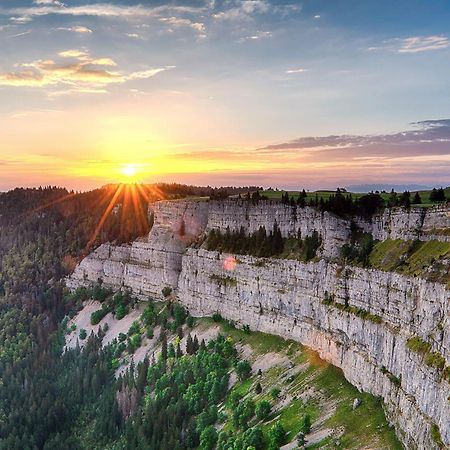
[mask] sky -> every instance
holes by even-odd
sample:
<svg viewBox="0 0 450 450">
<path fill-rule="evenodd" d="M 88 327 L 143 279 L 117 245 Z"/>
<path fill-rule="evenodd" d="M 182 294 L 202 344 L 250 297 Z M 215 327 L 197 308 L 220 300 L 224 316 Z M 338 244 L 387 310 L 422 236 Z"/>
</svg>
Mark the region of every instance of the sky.
<svg viewBox="0 0 450 450">
<path fill-rule="evenodd" d="M 118 181 L 146 182 L 169 181 L 206 185 L 256 185 L 295 189 L 314 189 L 361 184 L 409 184 L 429 186 L 450 185 L 450 2 L 446 0 L 374 0 L 181 0 L 168 2 L 159 0 L 84 1 L 80 0 L 0 0 L 0 191 L 19 186 L 57 185 L 83 190 Z"/>
</svg>

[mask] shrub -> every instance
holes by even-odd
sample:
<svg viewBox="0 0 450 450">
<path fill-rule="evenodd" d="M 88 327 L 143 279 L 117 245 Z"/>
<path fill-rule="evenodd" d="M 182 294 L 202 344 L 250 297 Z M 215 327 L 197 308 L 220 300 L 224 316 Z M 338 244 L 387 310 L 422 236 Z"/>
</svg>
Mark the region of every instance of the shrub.
<svg viewBox="0 0 450 450">
<path fill-rule="evenodd" d="M 431 344 L 428 343 L 418 336 L 412 336 L 414 337 L 410 337 L 407 341 L 407 347 L 411 350 L 415 352 L 424 354 L 428 353 L 431 349 Z"/>
<path fill-rule="evenodd" d="M 303 416 L 301 421 L 300 423 L 301 429 L 299 430 L 305 434 L 309 433 L 311 429 L 311 418 L 309 414 L 307 414 Z"/>
<path fill-rule="evenodd" d="M 87 331 L 83 328 L 81 328 L 79 334 L 79 338 L 82 340 L 86 339 L 87 335 Z"/>
<path fill-rule="evenodd" d="M 127 338 L 126 334 L 121 332 L 120 334 L 119 332 L 118 338 L 119 342 L 124 342 Z"/>
<path fill-rule="evenodd" d="M 128 336 L 130 336 L 136 334 L 140 334 L 140 327 L 139 322 L 135 321 L 134 320 L 128 331 Z"/>
<path fill-rule="evenodd" d="M 280 422 L 278 421 L 270 430 L 268 435 L 269 437 L 270 443 L 273 445 L 279 446 L 283 445 L 286 437 L 286 432 L 284 428 Z"/>
<path fill-rule="evenodd" d="M 154 336 L 154 331 L 152 327 L 148 327 L 146 331 L 146 334 L 147 338 L 152 339 Z"/>
<path fill-rule="evenodd" d="M 123 304 L 119 304 L 115 309 L 115 316 L 117 320 L 120 320 L 128 314 L 128 308 Z"/>
<path fill-rule="evenodd" d="M 194 324 L 194 319 L 189 313 L 186 319 L 186 323 L 189 328 L 193 328 Z"/>
<path fill-rule="evenodd" d="M 141 335 L 139 334 L 134 334 L 129 338 L 128 343 L 128 349 L 130 353 L 133 353 L 140 347 L 141 343 Z"/>
<path fill-rule="evenodd" d="M 258 419 L 262 421 L 265 421 L 268 417 L 271 411 L 271 405 L 268 401 L 264 400 L 259 402 L 256 406 L 255 412 Z"/>
<path fill-rule="evenodd" d="M 252 368 L 251 369 L 251 364 L 246 360 L 242 360 L 237 363 L 235 368 L 238 377 L 241 381 L 249 378 Z"/>
<path fill-rule="evenodd" d="M 441 371 L 444 369 L 445 365 L 445 358 L 438 352 L 434 352 L 427 354 L 427 355 L 425 359 L 425 363 L 429 366 L 437 369 Z"/>
<path fill-rule="evenodd" d="M 162 293 L 165 298 L 169 297 L 172 292 L 172 288 L 171 288 L 167 286 L 162 289 Z"/>
<path fill-rule="evenodd" d="M 221 317 L 220 313 L 217 312 L 212 315 L 212 318 L 215 323 L 216 322 L 222 322 L 223 320 L 222 315 Z"/>
<path fill-rule="evenodd" d="M 270 396 L 274 399 L 277 399 L 279 396 L 281 392 L 281 390 L 279 388 L 275 387 L 273 388 L 272 388 L 270 392 Z"/>
<path fill-rule="evenodd" d="M 102 308 L 92 313 L 90 319 L 91 325 L 96 325 L 105 317 L 108 312 L 106 308 Z"/>
</svg>

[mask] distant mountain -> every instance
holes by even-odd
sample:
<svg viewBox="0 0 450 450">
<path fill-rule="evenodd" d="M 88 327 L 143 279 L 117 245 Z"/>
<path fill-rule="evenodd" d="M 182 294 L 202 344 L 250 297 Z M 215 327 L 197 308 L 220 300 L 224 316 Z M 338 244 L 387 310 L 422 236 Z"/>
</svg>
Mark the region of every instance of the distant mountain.
<svg viewBox="0 0 450 450">
<path fill-rule="evenodd" d="M 351 185 L 346 187 L 347 191 L 354 192 L 358 192 L 385 191 L 389 192 L 393 189 L 397 192 L 410 191 L 414 191 L 427 190 L 431 189 L 436 186 L 423 185 L 415 184 L 361 184 L 359 185 Z M 436 187 L 441 187 L 439 183 Z"/>
</svg>

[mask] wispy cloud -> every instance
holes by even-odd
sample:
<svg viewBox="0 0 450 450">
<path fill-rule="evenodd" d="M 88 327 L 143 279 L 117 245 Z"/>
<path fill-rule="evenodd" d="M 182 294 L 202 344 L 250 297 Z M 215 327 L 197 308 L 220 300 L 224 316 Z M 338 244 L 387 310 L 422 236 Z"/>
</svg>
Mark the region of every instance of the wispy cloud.
<svg viewBox="0 0 450 450">
<path fill-rule="evenodd" d="M 15 38 L 25 36 L 30 34 L 32 32 L 29 30 L 24 32 L 23 32 L 8 36 L 8 38 Z"/>
<path fill-rule="evenodd" d="M 271 7 L 270 3 L 266 0 L 242 0 L 244 1 L 235 2 L 235 5 L 229 9 L 214 13 L 213 18 L 220 20 L 225 20 L 246 19 L 255 14 L 260 14 L 267 13 Z"/>
<path fill-rule="evenodd" d="M 169 17 L 163 17 L 158 20 L 173 27 L 188 27 L 199 33 L 201 35 L 205 35 L 206 29 L 205 24 L 201 22 L 197 21 L 193 21 L 189 19 L 185 18 L 181 18 L 173 16 Z"/>
<path fill-rule="evenodd" d="M 123 5 L 104 3 L 96 3 L 84 5 L 74 6 L 65 5 L 61 2 L 43 0 L 39 3 L 35 3 L 35 6 L 14 8 L 4 8 L 0 9 L 0 13 L 4 15 L 10 15 L 11 20 L 24 22 L 32 20 L 33 17 L 52 15 L 84 16 L 125 18 L 136 17 L 159 17 L 163 15 L 182 13 L 198 13 L 205 10 L 205 7 L 180 6 L 168 4 L 154 7 L 141 5 Z"/>
<path fill-rule="evenodd" d="M 12 72 L 0 73 L 0 85 L 22 87 L 67 86 L 71 92 L 92 93 L 104 93 L 107 86 L 111 84 L 119 84 L 133 80 L 146 79 L 166 70 L 173 68 L 174 66 L 151 68 L 141 71 L 126 73 L 104 69 L 107 67 L 112 67 L 117 65 L 113 59 L 105 57 L 97 58 L 91 56 L 86 50 L 70 49 L 57 54 L 61 60 L 57 62 L 51 59 L 34 61 L 30 63 L 19 64 L 19 70 Z"/>
<path fill-rule="evenodd" d="M 398 53 L 415 53 L 435 50 L 444 49 L 450 47 L 450 40 L 445 36 L 440 36 L 437 35 L 433 36 L 418 37 L 420 36 L 405 38 L 407 39 L 400 40 L 400 46 L 398 49 Z"/>
<path fill-rule="evenodd" d="M 303 68 L 291 68 L 293 69 L 289 69 L 284 73 L 289 74 L 296 74 L 303 73 L 307 71 L 307 69 Z"/>
<path fill-rule="evenodd" d="M 74 26 L 72 27 L 59 27 L 55 29 L 58 31 L 65 31 L 69 32 L 80 33 L 89 34 L 93 32 L 92 30 L 84 26 Z"/>
<path fill-rule="evenodd" d="M 264 147 L 259 151 L 294 151 L 299 154 L 316 154 L 325 152 L 329 157 L 347 155 L 353 158 L 366 157 L 372 158 L 377 157 L 389 158 L 403 155 L 416 156 L 420 155 L 443 154 L 450 155 L 450 119 L 419 121 L 413 124 L 415 129 L 390 134 L 370 135 L 337 135 L 313 137 L 305 137 L 284 143 L 274 144 Z"/>
<path fill-rule="evenodd" d="M 269 31 L 258 31 L 254 33 L 241 39 L 241 41 L 247 41 L 251 40 L 256 41 L 256 40 L 265 39 L 273 37 L 273 33 Z"/>
<path fill-rule="evenodd" d="M 384 41 L 381 46 L 372 46 L 367 49 L 370 51 L 386 50 L 394 52 L 406 54 L 407 53 L 418 53 L 439 50 L 445 49 L 450 47 L 450 41 L 448 37 L 443 35 L 433 35 L 429 36 L 415 36 L 404 38 L 395 38 Z"/>
</svg>

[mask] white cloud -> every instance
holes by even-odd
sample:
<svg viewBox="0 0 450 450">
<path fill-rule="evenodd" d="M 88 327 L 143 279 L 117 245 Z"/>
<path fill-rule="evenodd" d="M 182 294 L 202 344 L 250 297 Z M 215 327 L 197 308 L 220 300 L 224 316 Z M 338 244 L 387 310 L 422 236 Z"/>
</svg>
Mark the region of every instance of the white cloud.
<svg viewBox="0 0 450 450">
<path fill-rule="evenodd" d="M 398 53 L 415 53 L 435 50 L 444 49 L 450 47 L 450 40 L 446 36 L 438 35 L 431 36 L 426 36 L 422 37 L 418 36 L 414 37 L 410 37 L 405 39 L 399 40 L 400 46 L 398 49 Z"/>
<path fill-rule="evenodd" d="M 315 19 L 317 20 L 321 18 L 321 16 L 319 15 L 315 15 L 314 18 Z"/>
<path fill-rule="evenodd" d="M 244 0 L 236 3 L 235 6 L 229 9 L 213 14 L 213 18 L 220 20 L 248 19 L 251 15 L 258 14 L 262 14 L 267 13 L 270 9 L 270 3 L 266 0 Z"/>
<path fill-rule="evenodd" d="M 382 45 L 378 46 L 372 46 L 367 48 L 368 51 L 377 51 L 386 50 L 398 53 L 418 53 L 445 49 L 450 47 L 450 41 L 448 37 L 441 35 L 432 35 L 430 36 L 414 36 L 406 38 L 395 38 L 384 41 Z"/>
<path fill-rule="evenodd" d="M 34 17 L 50 15 L 89 16 L 118 18 L 143 17 L 159 17 L 163 15 L 174 14 L 192 13 L 192 14 L 204 12 L 206 11 L 204 7 L 194 7 L 184 6 L 166 5 L 151 7 L 144 6 L 140 4 L 131 6 L 127 5 L 117 5 L 105 3 L 97 3 L 75 6 L 64 5 L 60 2 L 47 2 L 43 0 L 45 3 L 34 4 L 37 6 L 2 9 L 0 13 L 12 15 L 11 20 L 30 20 Z"/>
<path fill-rule="evenodd" d="M 136 33 L 127 33 L 126 35 L 131 38 L 138 39 L 140 39 L 140 35 L 139 35 Z"/>
<path fill-rule="evenodd" d="M 246 37 L 242 39 L 242 41 L 253 40 L 258 40 L 266 38 L 271 38 L 273 35 L 273 33 L 269 31 L 258 31 L 252 35 Z"/>
<path fill-rule="evenodd" d="M 164 71 L 174 68 L 174 66 L 151 68 L 141 71 L 126 73 L 110 70 L 105 68 L 117 66 L 116 62 L 110 58 L 94 58 L 85 50 L 70 49 L 59 53 L 60 62 L 52 59 L 38 60 L 27 63 L 19 64 L 19 69 L 13 72 L 0 73 L 0 85 L 7 86 L 43 87 L 54 86 L 65 86 L 69 88 L 51 93 L 51 95 L 59 95 L 76 92 L 89 93 L 105 93 L 107 85 L 125 83 L 129 81 L 150 78 Z"/>
<path fill-rule="evenodd" d="M 13 35 L 8 36 L 8 38 L 14 38 L 23 36 L 27 35 L 31 33 L 31 31 L 27 31 L 23 32 Z"/>
<path fill-rule="evenodd" d="M 85 50 L 71 49 L 70 50 L 62 51 L 58 53 L 58 55 L 64 58 L 71 58 L 84 59 L 89 57 L 89 53 Z"/>
<path fill-rule="evenodd" d="M 184 26 L 189 27 L 202 34 L 204 34 L 206 30 L 204 24 L 200 22 L 194 22 L 188 19 L 184 18 L 180 18 L 172 16 L 173 17 L 163 17 L 159 19 L 161 22 L 177 27 Z"/>
<path fill-rule="evenodd" d="M 27 16 L 20 16 L 16 17 L 12 16 L 14 17 L 10 17 L 10 21 L 16 24 L 24 24 L 28 23 L 32 20 L 31 17 Z"/>
<path fill-rule="evenodd" d="M 286 74 L 295 74 L 302 73 L 306 72 L 306 69 L 302 68 L 292 68 L 294 69 L 290 69 L 286 70 Z"/>
<path fill-rule="evenodd" d="M 79 33 L 84 33 L 89 34 L 93 32 L 92 30 L 84 26 L 74 26 L 72 27 L 59 27 L 55 29 L 58 31 L 63 31 Z"/>
<path fill-rule="evenodd" d="M 57 0 L 34 0 L 34 2 L 33 3 L 37 5 L 50 5 L 55 6 L 62 7 L 66 6 L 61 1 Z"/>
</svg>

